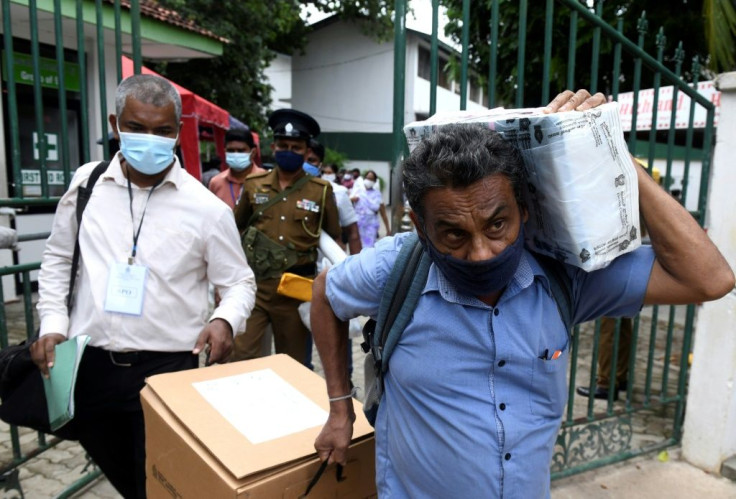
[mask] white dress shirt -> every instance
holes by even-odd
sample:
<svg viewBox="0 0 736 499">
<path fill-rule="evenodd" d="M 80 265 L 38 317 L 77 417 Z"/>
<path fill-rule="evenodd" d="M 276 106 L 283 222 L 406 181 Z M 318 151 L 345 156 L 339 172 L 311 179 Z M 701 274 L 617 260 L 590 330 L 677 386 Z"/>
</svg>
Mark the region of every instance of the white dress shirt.
<svg viewBox="0 0 736 499">
<path fill-rule="evenodd" d="M 127 181 L 117 154 L 95 186 L 81 222 L 79 271 L 71 315 L 67 314 L 66 302 L 77 225 L 76 216 L 77 187 L 85 184 L 97 162 L 85 164 L 76 171 L 69 188 L 58 204 L 51 234 L 47 242 L 39 275 L 39 299 L 38 308 L 41 324 L 40 334 L 61 333 L 70 338 L 82 334 L 91 335 L 91 345 L 113 351 L 149 350 L 156 351 L 190 351 L 207 322 L 217 318 L 226 320 L 235 332 L 244 331 L 246 319 L 254 306 L 256 285 L 253 273 L 246 261 L 232 211 L 200 183 L 181 168 L 178 159 L 148 200 L 150 188 L 140 188 L 132 183 L 132 220 Z M 142 313 L 138 316 L 104 311 L 111 265 L 116 262 L 127 262 L 133 247 L 133 230 L 137 228 L 147 205 L 138 241 L 135 263 L 147 267 Z M 208 319 L 208 282 L 212 282 L 221 295 L 221 303 Z"/>
</svg>

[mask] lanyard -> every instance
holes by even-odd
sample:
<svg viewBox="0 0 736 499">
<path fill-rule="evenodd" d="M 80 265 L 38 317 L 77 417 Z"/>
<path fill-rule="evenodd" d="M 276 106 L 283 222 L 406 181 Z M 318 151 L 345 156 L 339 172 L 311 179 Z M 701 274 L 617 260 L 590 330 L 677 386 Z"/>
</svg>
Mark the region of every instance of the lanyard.
<svg viewBox="0 0 736 499">
<path fill-rule="evenodd" d="M 229 181 L 228 182 L 229 186 L 232 200 L 233 201 L 233 205 L 237 205 L 237 203 L 239 200 L 239 195 L 236 199 L 235 193 L 233 187 L 233 182 Z"/>
<path fill-rule="evenodd" d="M 131 184 L 129 177 L 127 177 L 127 185 L 130 203 L 130 212 L 134 230 L 133 231 L 133 244 L 131 256 L 128 260 L 128 265 L 133 265 L 137 250 L 137 243 L 140 233 L 147 208 L 151 196 L 156 187 L 160 185 L 163 180 L 163 177 L 156 182 L 151 188 L 147 197 L 137 231 L 135 230 L 135 226 L 133 208 L 133 198 Z"/>
</svg>

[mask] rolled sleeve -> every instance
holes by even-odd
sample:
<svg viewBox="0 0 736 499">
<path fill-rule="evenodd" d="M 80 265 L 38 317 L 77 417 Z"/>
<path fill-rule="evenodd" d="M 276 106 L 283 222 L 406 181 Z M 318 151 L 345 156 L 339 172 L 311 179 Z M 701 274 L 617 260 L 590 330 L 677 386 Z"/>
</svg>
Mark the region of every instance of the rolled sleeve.
<svg viewBox="0 0 736 499">
<path fill-rule="evenodd" d="M 207 242 L 206 256 L 208 277 L 219 293 L 221 298 L 220 304 L 214 311 L 209 320 L 223 319 L 231 325 L 234 334 L 241 332 L 245 329 L 245 322 L 255 305 L 256 285 L 254 275 L 247 262 L 240 244 L 238 232 L 231 212 L 225 211 L 215 224 L 210 225 L 211 229 Z"/>
</svg>

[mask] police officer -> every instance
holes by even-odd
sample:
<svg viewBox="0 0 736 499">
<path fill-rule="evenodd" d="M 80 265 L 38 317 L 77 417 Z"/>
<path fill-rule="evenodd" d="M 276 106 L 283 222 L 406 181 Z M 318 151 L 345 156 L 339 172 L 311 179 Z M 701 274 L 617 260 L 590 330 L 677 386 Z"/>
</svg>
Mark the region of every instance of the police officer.
<svg viewBox="0 0 736 499">
<path fill-rule="evenodd" d="M 303 363 L 309 332 L 300 319 L 298 308 L 300 301 L 276 293 L 282 273 L 288 272 L 311 278 L 317 273 L 315 264 L 320 233 L 323 229 L 332 238 L 340 237 L 339 217 L 330 183 L 305 173 L 303 167 L 308 150 L 309 140 L 321 132 L 318 124 L 311 116 L 296 110 L 282 109 L 271 113 L 268 123 L 274 134 L 274 141 L 271 146 L 277 167 L 271 171 L 252 175 L 245 179 L 241 198 L 235 210 L 236 223 L 243 236 L 243 245 L 249 264 L 255 273 L 257 284 L 256 306 L 247 322 L 245 333 L 236 337 L 232 361 L 260 357 L 261 339 L 268 324 L 272 323 L 276 353 L 285 353 Z"/>
</svg>

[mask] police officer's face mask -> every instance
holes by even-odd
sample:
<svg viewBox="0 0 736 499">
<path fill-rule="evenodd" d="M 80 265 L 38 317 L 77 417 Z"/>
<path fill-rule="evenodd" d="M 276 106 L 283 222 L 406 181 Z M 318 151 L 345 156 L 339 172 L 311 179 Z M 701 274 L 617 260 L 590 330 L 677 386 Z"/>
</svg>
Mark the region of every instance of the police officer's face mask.
<svg viewBox="0 0 736 499">
<path fill-rule="evenodd" d="M 277 164 L 280 169 L 286 172 L 295 172 L 302 168 L 304 164 L 304 155 L 288 150 L 275 151 L 274 157 Z"/>
<path fill-rule="evenodd" d="M 456 258 L 448 254 L 441 253 L 427 237 L 425 228 L 425 237 L 420 239 L 431 259 L 449 282 L 462 294 L 472 296 L 482 296 L 499 291 L 506 287 L 515 274 L 523 252 L 524 242 L 524 227 L 522 223 L 516 240 L 499 254 L 490 259 L 481 261 L 469 261 Z"/>
</svg>

